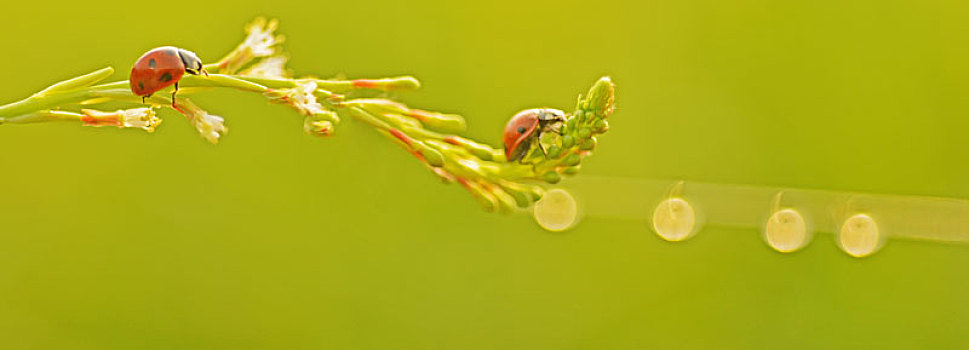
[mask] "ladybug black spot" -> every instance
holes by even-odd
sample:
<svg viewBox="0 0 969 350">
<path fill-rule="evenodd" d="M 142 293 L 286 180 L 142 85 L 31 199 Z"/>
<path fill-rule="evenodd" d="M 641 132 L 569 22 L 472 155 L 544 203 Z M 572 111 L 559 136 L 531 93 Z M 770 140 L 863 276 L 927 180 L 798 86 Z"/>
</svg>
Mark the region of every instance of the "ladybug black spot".
<svg viewBox="0 0 969 350">
<path fill-rule="evenodd" d="M 154 58 L 150 58 L 148 62 L 148 66 L 153 69 L 156 67 L 156 60 Z"/>
<path fill-rule="evenodd" d="M 144 87 L 144 83 L 140 81 L 141 82 L 138 82 L 139 91 L 140 90 L 144 91 L 142 90 L 146 89 Z"/>
<path fill-rule="evenodd" d="M 159 80 L 164 83 L 164 82 L 168 82 L 172 80 L 173 77 L 172 77 L 171 73 L 167 72 L 166 72 L 159 77 Z"/>
<path fill-rule="evenodd" d="M 520 127 L 517 129 L 518 133 L 523 134 L 527 129 L 524 127 Z"/>
</svg>

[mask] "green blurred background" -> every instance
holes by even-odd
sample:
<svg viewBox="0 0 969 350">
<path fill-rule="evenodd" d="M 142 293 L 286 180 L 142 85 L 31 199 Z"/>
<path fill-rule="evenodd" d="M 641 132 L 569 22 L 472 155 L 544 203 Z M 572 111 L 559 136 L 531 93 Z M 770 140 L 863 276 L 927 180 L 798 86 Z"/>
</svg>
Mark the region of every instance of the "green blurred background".
<svg viewBox="0 0 969 350">
<path fill-rule="evenodd" d="M 287 108 L 244 93 L 216 92 L 196 99 L 211 112 L 226 117 L 230 132 L 217 147 L 204 142 L 184 119 L 169 112 L 157 133 L 62 124 L 1 127 L 0 137 L 0 349 L 634 349 L 657 348 L 969 348 L 969 247 L 925 242 L 892 241 L 874 257 L 856 260 L 839 251 L 830 235 L 820 235 L 802 252 L 783 256 L 766 247 L 756 230 L 709 228 L 685 243 L 667 244 L 649 231 L 645 221 L 588 219 L 567 234 L 544 233 L 527 215 L 504 216 L 485 213 L 458 185 L 445 186 L 406 153 L 359 122 L 344 121 L 331 139 L 318 139 L 304 134 L 301 119 Z M 322 76 L 375 77 L 412 74 L 424 82 L 422 90 L 398 96 L 412 105 L 466 115 L 470 136 L 497 146 L 506 117 L 526 107 L 553 106 L 567 109 L 600 75 L 611 75 L 618 84 L 618 108 L 597 151 L 579 174 L 688 180 L 959 197 L 969 196 L 966 132 L 969 128 L 969 5 L 960 1 L 602 1 L 385 2 L 129 2 L 7 2 L 0 13 L 2 103 L 21 99 L 56 81 L 112 64 L 123 80 L 131 64 L 145 50 L 168 43 L 196 51 L 203 59 L 216 60 L 243 39 L 242 27 L 258 14 L 279 18 L 295 72 Z"/>
</svg>

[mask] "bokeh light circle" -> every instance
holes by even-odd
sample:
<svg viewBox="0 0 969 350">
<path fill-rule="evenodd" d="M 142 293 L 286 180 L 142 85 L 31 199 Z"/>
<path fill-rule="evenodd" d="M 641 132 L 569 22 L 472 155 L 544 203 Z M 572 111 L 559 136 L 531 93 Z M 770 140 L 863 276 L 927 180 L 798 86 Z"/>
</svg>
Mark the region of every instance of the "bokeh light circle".
<svg viewBox="0 0 969 350">
<path fill-rule="evenodd" d="M 863 257 L 871 255 L 878 250 L 881 238 L 878 226 L 874 219 L 865 214 L 856 214 L 845 221 L 842 226 L 839 233 L 839 240 L 841 248 L 848 254 L 854 257 Z"/>
<path fill-rule="evenodd" d="M 784 253 L 788 253 L 796 251 L 807 245 L 809 238 L 806 222 L 803 217 L 798 211 L 789 208 L 776 211 L 768 220 L 765 229 L 765 239 L 770 247 L 778 251 Z"/>
<path fill-rule="evenodd" d="M 690 237 L 693 233 L 696 226 L 696 216 L 693 208 L 688 202 L 681 198 L 669 198 L 659 203 L 654 210 L 652 217 L 652 225 L 655 233 L 665 240 L 672 241 L 681 241 Z"/>
<path fill-rule="evenodd" d="M 570 193 L 561 189 L 553 189 L 546 192 L 538 202 L 534 206 L 533 214 L 536 221 L 543 229 L 554 232 L 559 232 L 564 231 L 572 227 L 577 223 L 578 215 L 578 209 L 576 201 Z"/>
</svg>

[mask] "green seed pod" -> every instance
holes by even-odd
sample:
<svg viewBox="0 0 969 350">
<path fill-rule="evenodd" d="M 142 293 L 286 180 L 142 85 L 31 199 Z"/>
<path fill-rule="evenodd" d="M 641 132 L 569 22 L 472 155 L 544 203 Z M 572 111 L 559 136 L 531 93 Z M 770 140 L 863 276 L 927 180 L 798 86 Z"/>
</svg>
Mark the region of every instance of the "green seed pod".
<svg viewBox="0 0 969 350">
<path fill-rule="evenodd" d="M 607 121 L 603 119 L 599 119 L 595 122 L 594 126 L 597 132 L 599 133 L 603 133 L 607 131 L 609 126 Z"/>
<path fill-rule="evenodd" d="M 385 111 L 400 114 L 407 114 L 409 110 L 405 105 L 391 100 L 374 98 L 363 98 L 361 99 L 356 99 L 345 102 L 346 104 L 358 106 L 374 113 L 380 113 L 380 111 Z"/>
<path fill-rule="evenodd" d="M 567 120 L 565 127 L 566 130 L 575 130 L 576 127 L 579 121 L 578 122 L 579 117 L 579 113 L 577 113 L 577 115 L 572 117 Z"/>
<path fill-rule="evenodd" d="M 579 138 L 584 139 L 591 137 L 592 133 L 591 129 L 587 127 L 584 127 L 579 129 L 577 133 L 579 137 Z"/>
<path fill-rule="evenodd" d="M 562 139 L 562 146 L 564 149 L 568 149 L 574 146 L 575 142 L 575 138 L 571 135 L 564 135 Z"/>
<path fill-rule="evenodd" d="M 583 139 L 583 141 L 580 145 L 580 149 L 583 150 L 593 150 L 597 144 L 597 140 L 595 137 L 591 137 L 587 139 Z"/>
<path fill-rule="evenodd" d="M 574 120 L 575 119 L 576 119 L 576 123 L 583 123 L 587 117 L 587 113 L 583 110 L 579 110 L 575 112 Z"/>
<path fill-rule="evenodd" d="M 334 123 L 339 123 L 340 120 L 338 116 L 335 112 L 328 110 L 324 110 L 320 113 L 315 114 L 310 117 L 314 120 L 325 120 L 330 121 Z"/>
<path fill-rule="evenodd" d="M 490 193 L 484 190 L 479 184 L 472 182 L 465 182 L 466 187 L 475 199 L 479 200 L 478 201 L 486 211 L 491 212 L 495 211 L 498 205 L 498 200 Z"/>
<path fill-rule="evenodd" d="M 466 123 L 463 117 L 458 115 L 448 114 L 424 113 L 419 119 L 427 128 L 438 131 L 448 133 L 455 133 L 464 131 L 466 128 Z"/>
<path fill-rule="evenodd" d="M 575 166 L 579 164 L 581 160 L 581 156 L 580 155 L 574 153 L 569 155 L 563 160 L 563 164 L 567 166 Z"/>
<path fill-rule="evenodd" d="M 519 191 L 513 191 L 508 193 L 513 196 L 515 200 L 518 207 L 522 208 L 526 208 L 531 205 L 530 196 L 526 193 Z"/>
<path fill-rule="evenodd" d="M 371 114 L 357 107 L 351 107 L 346 110 L 355 117 L 377 128 L 386 130 L 391 128 L 391 125 L 384 121 L 379 119 Z"/>
<path fill-rule="evenodd" d="M 556 158 L 558 158 L 561 153 L 562 149 L 557 145 L 553 145 L 549 147 L 548 152 L 549 157 Z"/>
<path fill-rule="evenodd" d="M 475 195 L 475 197 L 483 207 L 485 211 L 490 212 L 494 212 L 497 206 L 497 201 L 494 197 L 481 193 L 477 194 L 479 195 Z"/>
<path fill-rule="evenodd" d="M 386 88 L 388 90 L 417 90 L 420 86 L 420 82 L 416 78 L 408 76 L 387 79 L 383 79 L 387 81 Z"/>
<path fill-rule="evenodd" d="M 413 148 L 424 157 L 428 164 L 434 167 L 440 167 L 444 165 L 444 156 L 437 150 L 430 147 L 423 143 L 415 140 L 412 144 Z"/>
<path fill-rule="evenodd" d="M 530 186 L 528 189 L 528 193 L 530 196 L 533 202 L 537 201 L 541 199 L 545 192 L 543 188 L 539 186 Z"/>
<path fill-rule="evenodd" d="M 328 136 L 332 134 L 333 130 L 333 122 L 326 120 L 314 120 L 311 118 L 304 118 L 304 131 L 312 135 L 317 136 Z"/>
<path fill-rule="evenodd" d="M 423 129 L 418 121 L 410 118 L 403 115 L 388 112 L 384 113 L 378 113 L 374 111 L 369 111 L 375 116 L 382 119 L 395 126 L 399 128 L 407 130 L 413 134 L 413 129 Z"/>
<path fill-rule="evenodd" d="M 568 175 L 574 175 L 578 173 L 581 167 L 581 165 L 578 165 L 574 166 L 568 167 L 563 170 L 563 174 Z"/>
<path fill-rule="evenodd" d="M 497 200 L 498 210 L 502 213 L 510 213 L 514 211 L 517 206 L 516 199 L 512 196 L 499 187 L 492 187 L 491 192 Z"/>
<path fill-rule="evenodd" d="M 486 146 L 474 143 L 466 144 L 464 148 L 470 152 L 473 155 L 483 160 L 489 161 L 493 160 L 493 156 L 492 149 Z"/>
<path fill-rule="evenodd" d="M 444 158 L 442 154 L 436 150 L 428 147 L 424 147 L 420 152 L 425 159 L 429 165 L 436 167 L 440 167 L 444 165 Z"/>
<path fill-rule="evenodd" d="M 561 175 L 556 172 L 552 171 L 546 173 L 542 176 L 542 180 L 546 182 L 551 184 L 555 184 L 561 181 Z"/>
</svg>

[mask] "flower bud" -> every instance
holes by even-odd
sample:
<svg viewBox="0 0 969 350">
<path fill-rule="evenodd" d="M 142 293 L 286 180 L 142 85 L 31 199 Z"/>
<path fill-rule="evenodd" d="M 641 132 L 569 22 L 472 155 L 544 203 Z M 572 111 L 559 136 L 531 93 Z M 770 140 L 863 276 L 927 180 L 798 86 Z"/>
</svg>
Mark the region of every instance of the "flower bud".
<svg viewBox="0 0 969 350">
<path fill-rule="evenodd" d="M 600 119 L 595 122 L 594 126 L 596 130 L 597 133 L 604 133 L 608 130 L 609 126 L 607 121 L 603 119 Z"/>
<path fill-rule="evenodd" d="M 581 156 L 578 154 L 573 153 L 569 155 L 563 160 L 563 164 L 567 166 L 575 166 L 579 164 L 581 160 Z"/>
<path fill-rule="evenodd" d="M 549 147 L 547 152 L 549 157 L 554 158 L 558 158 L 561 153 L 562 149 L 562 148 L 557 145 L 553 145 Z"/>
<path fill-rule="evenodd" d="M 555 184 L 559 182 L 561 179 L 561 177 L 557 172 L 551 171 L 542 175 L 542 180 L 546 182 L 551 184 Z"/>
<path fill-rule="evenodd" d="M 564 135 L 562 139 L 562 146 L 564 149 L 568 149 L 574 146 L 575 142 L 575 138 L 571 135 Z"/>
<path fill-rule="evenodd" d="M 502 185 L 502 187 L 505 191 L 507 193 L 513 197 L 515 202 L 518 207 L 522 208 L 526 208 L 532 204 L 530 193 L 521 189 L 513 187 L 509 185 Z"/>
<path fill-rule="evenodd" d="M 576 124 L 579 124 L 584 123 L 588 115 L 584 110 L 579 110 L 575 112 L 575 117 L 574 115 L 575 122 L 572 123 L 572 128 L 574 128 Z"/>
<path fill-rule="evenodd" d="M 413 141 L 413 146 L 417 152 L 419 152 L 425 159 L 428 164 L 434 167 L 439 167 L 443 166 L 445 161 L 443 155 L 439 151 L 428 146 L 421 142 Z"/>
<path fill-rule="evenodd" d="M 497 208 L 500 212 L 505 214 L 513 212 L 517 206 L 515 198 L 506 192 L 500 187 L 489 184 L 483 185 L 494 197 L 498 205 Z"/>
<path fill-rule="evenodd" d="M 604 118 L 610 113 L 613 107 L 615 94 L 615 86 L 609 77 L 603 77 L 593 85 L 588 94 L 586 109 L 590 110 Z"/>
<path fill-rule="evenodd" d="M 496 152 L 503 155 L 503 151 L 493 149 L 489 146 L 472 141 L 468 139 L 456 136 L 447 136 L 442 140 L 449 144 L 459 146 L 466 150 L 473 155 L 483 160 L 494 161 Z"/>
<path fill-rule="evenodd" d="M 420 84 L 418 80 L 409 76 L 390 78 L 378 79 L 358 79 L 350 81 L 351 85 L 355 88 L 368 89 L 372 89 L 384 91 L 405 90 L 414 90 L 420 87 Z"/>
<path fill-rule="evenodd" d="M 331 136 L 333 129 L 333 124 L 330 120 L 325 120 L 315 119 L 311 117 L 306 117 L 308 118 L 304 118 L 304 130 L 308 133 L 315 136 L 322 137 Z"/>
<path fill-rule="evenodd" d="M 494 196 L 483 189 L 478 183 L 462 178 L 458 178 L 458 182 L 462 184 L 482 206 L 487 212 L 494 212 L 498 205 L 498 200 Z"/>
<path fill-rule="evenodd" d="M 452 133 L 461 132 L 466 129 L 466 122 L 462 116 L 451 114 L 444 114 L 415 109 L 411 109 L 407 115 L 412 117 L 418 120 L 428 128 L 436 131 Z"/>
</svg>

